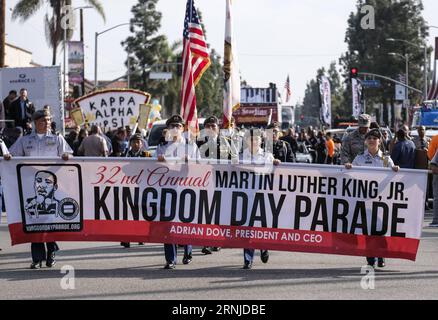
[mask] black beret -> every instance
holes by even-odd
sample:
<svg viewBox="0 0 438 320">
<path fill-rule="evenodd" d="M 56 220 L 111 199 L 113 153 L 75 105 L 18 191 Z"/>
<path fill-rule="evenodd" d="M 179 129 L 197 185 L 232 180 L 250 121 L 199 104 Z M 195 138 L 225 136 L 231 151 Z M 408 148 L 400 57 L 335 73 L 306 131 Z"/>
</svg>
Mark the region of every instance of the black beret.
<svg viewBox="0 0 438 320">
<path fill-rule="evenodd" d="M 32 117 L 34 121 L 38 120 L 45 117 L 52 117 L 50 111 L 47 109 L 42 109 L 44 110 L 39 110 L 34 113 Z"/>
<path fill-rule="evenodd" d="M 142 140 L 142 135 L 139 133 L 135 133 L 137 134 L 132 135 L 130 139 L 130 142 L 136 140 Z"/>
<path fill-rule="evenodd" d="M 217 124 L 218 126 L 219 122 L 219 121 L 217 117 L 213 116 L 209 117 L 204 121 L 204 126 L 208 124 Z"/>
<path fill-rule="evenodd" d="M 381 139 L 382 136 L 380 130 L 376 129 L 372 129 L 374 130 L 371 130 L 367 133 L 365 137 L 366 139 L 371 136 L 376 138 Z"/>
<path fill-rule="evenodd" d="M 178 123 L 184 125 L 184 121 L 181 116 L 177 115 L 173 115 L 173 116 L 169 118 L 166 122 L 166 126 L 169 126 L 171 124 Z"/>
</svg>

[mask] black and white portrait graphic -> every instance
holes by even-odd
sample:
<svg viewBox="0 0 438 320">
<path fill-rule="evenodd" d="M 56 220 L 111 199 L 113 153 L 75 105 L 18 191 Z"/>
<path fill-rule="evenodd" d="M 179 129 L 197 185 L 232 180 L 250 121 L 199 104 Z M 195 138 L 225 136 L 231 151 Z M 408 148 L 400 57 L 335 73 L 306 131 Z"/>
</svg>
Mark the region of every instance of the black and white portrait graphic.
<svg viewBox="0 0 438 320">
<path fill-rule="evenodd" d="M 82 214 L 81 205 L 82 199 L 80 169 L 78 166 L 71 165 L 43 167 L 39 166 L 22 165 L 18 167 L 19 188 L 25 232 L 78 231 L 82 229 Z"/>
</svg>

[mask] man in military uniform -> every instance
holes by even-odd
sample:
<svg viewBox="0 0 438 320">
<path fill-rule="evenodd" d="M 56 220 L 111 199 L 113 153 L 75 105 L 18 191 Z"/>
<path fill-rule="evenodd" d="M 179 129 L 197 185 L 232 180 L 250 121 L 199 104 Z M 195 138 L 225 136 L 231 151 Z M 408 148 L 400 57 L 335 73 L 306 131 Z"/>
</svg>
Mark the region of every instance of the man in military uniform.
<svg viewBox="0 0 438 320">
<path fill-rule="evenodd" d="M 195 160 L 199 158 L 199 151 L 196 145 L 189 142 L 183 137 L 184 127 L 184 120 L 178 115 L 174 115 L 167 120 L 166 124 L 168 132 L 167 143 L 161 143 L 157 148 L 157 153 L 158 161 L 163 162 L 170 158 L 178 158 L 184 160 Z M 175 269 L 177 261 L 177 244 L 164 244 L 165 257 L 166 261 L 165 269 Z M 192 245 L 184 245 L 184 251 L 183 264 L 190 264 L 192 260 Z"/>
<path fill-rule="evenodd" d="M 5 145 L 4 141 L 0 138 L 0 156 L 5 156 L 9 154 L 9 152 L 6 145 Z M 0 179 L 0 215 L 3 209 L 3 192 L 1 182 L 1 176 Z M 0 251 L 2 250 L 0 247 Z"/>
<path fill-rule="evenodd" d="M 240 154 L 242 150 L 243 141 L 243 137 L 240 133 L 238 127 L 237 129 L 234 117 L 232 117 L 229 124 L 229 128 L 225 128 L 221 130 L 221 134 L 227 141 L 231 149 L 231 156 L 232 160 L 234 159 L 238 160 Z"/>
<path fill-rule="evenodd" d="M 51 132 L 51 126 L 52 118 L 50 112 L 47 110 L 38 110 L 33 115 L 33 119 L 35 126 L 35 128 L 30 135 L 20 137 L 10 149 L 10 155 L 4 156 L 4 160 L 10 160 L 11 156 L 24 157 L 62 157 L 63 160 L 67 161 L 72 157 L 73 151 L 65 140 L 61 135 L 53 135 Z M 44 243 L 31 243 L 32 260 L 31 269 L 41 268 L 42 263 L 45 259 L 47 267 L 52 267 L 56 264 L 55 257 L 55 252 L 60 250 L 55 242 L 45 244 L 47 245 L 47 256 Z"/>
<path fill-rule="evenodd" d="M 143 148 L 143 139 L 140 133 L 135 133 L 137 134 L 132 135 L 129 141 L 129 148 L 125 155 L 125 157 L 132 158 L 142 158 L 151 157 L 149 152 L 145 151 Z M 121 246 L 125 247 L 126 248 L 130 248 L 130 243 L 128 242 L 121 242 Z M 140 242 L 139 245 L 143 245 L 145 243 Z"/>
<path fill-rule="evenodd" d="M 197 142 L 198 147 L 200 151 L 200 155 L 202 159 L 219 160 L 231 160 L 232 156 L 231 147 L 226 137 L 220 134 L 219 121 L 216 117 L 212 116 L 207 118 L 204 122 L 204 129 L 202 133 L 203 134 Z M 204 247 L 201 252 L 207 255 L 212 254 L 213 251 L 218 251 L 221 249 L 218 247 Z"/>
<path fill-rule="evenodd" d="M 365 136 L 368 132 L 371 124 L 371 118 L 368 114 L 363 114 L 359 116 L 358 123 L 359 128 L 355 131 L 350 134 L 345 136 L 342 142 L 341 153 L 341 163 L 343 164 L 352 163 L 356 156 L 364 152 L 365 148 Z"/>
<path fill-rule="evenodd" d="M 191 142 L 184 138 L 183 134 L 184 130 L 184 121 L 179 115 L 175 115 L 168 119 L 166 123 L 168 136 L 166 139 L 166 143 L 162 143 L 158 145 L 156 153 L 159 161 L 164 161 L 168 158 L 178 158 L 183 160 L 198 159 L 200 158 L 199 151 L 197 145 Z"/>
<path fill-rule="evenodd" d="M 200 157 L 203 159 L 226 160 L 231 160 L 233 156 L 231 150 L 231 146 L 228 138 L 224 136 L 220 133 L 219 125 L 219 121 L 216 117 L 212 116 L 205 120 L 203 134 L 197 142 L 197 145 L 200 151 Z"/>
<path fill-rule="evenodd" d="M 268 144 L 267 142 L 268 150 L 271 148 L 270 143 L 272 143 L 272 151 L 274 158 L 284 163 L 291 163 L 296 162 L 294 154 L 291 147 L 289 143 L 280 139 L 280 131 L 281 133 L 280 127 L 278 123 L 273 123 L 267 127 L 268 134 L 272 133 L 272 140 L 268 138 Z"/>
</svg>

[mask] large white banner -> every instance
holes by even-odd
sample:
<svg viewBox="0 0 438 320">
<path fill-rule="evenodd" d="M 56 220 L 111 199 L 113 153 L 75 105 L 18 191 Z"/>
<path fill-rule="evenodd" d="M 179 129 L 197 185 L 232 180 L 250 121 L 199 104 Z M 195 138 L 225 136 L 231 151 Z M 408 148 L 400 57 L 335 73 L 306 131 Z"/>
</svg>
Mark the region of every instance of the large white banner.
<svg viewBox="0 0 438 320">
<path fill-rule="evenodd" d="M 141 104 L 148 104 L 151 96 L 147 93 L 141 91 L 128 89 L 111 89 L 109 90 L 97 91 L 76 100 L 75 102 L 81 109 L 85 116 L 86 121 L 90 124 L 94 124 L 98 125 L 103 129 L 108 129 L 112 130 L 129 125 L 129 126 L 133 127 L 137 121 L 139 114 L 139 109 Z"/>
<path fill-rule="evenodd" d="M 19 68 L 6 68 L 0 69 L 0 89 L 1 97 L 4 98 L 8 95 L 10 90 L 15 90 L 18 92 L 23 88 L 27 89 L 30 101 L 34 103 L 36 110 L 40 110 L 46 105 L 50 105 L 53 115 L 53 119 L 56 123 L 59 130 L 62 128 L 61 113 L 61 88 L 60 67 L 54 66 L 56 67 L 41 67 Z"/>
<path fill-rule="evenodd" d="M 321 119 L 326 125 L 331 126 L 331 118 L 332 120 L 331 111 L 331 92 L 330 83 L 328 78 L 324 76 L 322 76 L 320 80 L 320 86 L 321 108 Z"/>
<path fill-rule="evenodd" d="M 364 256 L 379 256 L 415 260 L 421 236 L 427 175 L 426 171 L 412 170 L 395 173 L 389 169 L 361 168 L 350 170 L 334 166 L 282 165 L 275 167 L 268 167 L 238 164 L 211 165 L 206 163 L 162 163 L 146 159 L 83 159 L 65 162 L 43 159 L 15 159 L 1 164 L 2 180 L 8 188 L 4 190 L 10 230 L 13 244 L 50 241 L 126 241 L 189 244 L 237 248 L 251 248 Z"/>
</svg>

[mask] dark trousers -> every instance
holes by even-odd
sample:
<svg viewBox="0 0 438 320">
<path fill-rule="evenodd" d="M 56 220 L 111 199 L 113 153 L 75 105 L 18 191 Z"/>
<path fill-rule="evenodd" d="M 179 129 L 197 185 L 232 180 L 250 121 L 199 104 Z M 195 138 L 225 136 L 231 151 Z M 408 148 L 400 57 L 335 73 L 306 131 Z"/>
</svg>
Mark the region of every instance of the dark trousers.
<svg viewBox="0 0 438 320">
<path fill-rule="evenodd" d="M 252 263 L 254 259 L 255 250 L 253 249 L 244 249 L 244 262 L 247 263 Z M 268 251 L 266 250 L 260 250 L 261 254 L 264 251 Z"/>
<path fill-rule="evenodd" d="M 59 250 L 59 248 L 56 242 L 51 242 L 47 243 L 32 243 L 31 246 L 32 261 L 36 263 L 42 261 L 47 260 L 47 256 L 49 256 L 53 253 Z M 46 256 L 46 251 L 45 244 L 47 247 L 47 254 Z"/>
<path fill-rule="evenodd" d="M 368 257 L 367 256 L 367 261 L 369 265 L 374 265 L 376 263 L 376 259 L 380 260 L 379 261 L 383 260 L 384 262 L 384 258 Z"/>
<path fill-rule="evenodd" d="M 176 264 L 177 262 L 177 248 L 178 246 L 174 244 L 164 244 L 165 258 L 167 263 L 171 263 Z M 184 248 L 184 257 L 192 257 L 192 246 L 190 245 L 185 245 Z"/>
</svg>

